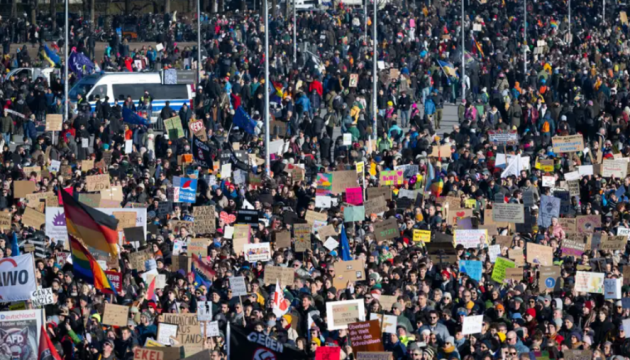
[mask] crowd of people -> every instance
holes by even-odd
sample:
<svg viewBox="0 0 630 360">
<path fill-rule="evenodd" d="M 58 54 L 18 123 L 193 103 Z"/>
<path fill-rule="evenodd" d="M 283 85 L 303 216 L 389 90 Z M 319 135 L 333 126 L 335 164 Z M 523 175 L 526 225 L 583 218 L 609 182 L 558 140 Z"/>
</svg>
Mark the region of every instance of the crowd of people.
<svg viewBox="0 0 630 360">
<path fill-rule="evenodd" d="M 185 133 L 174 137 L 153 127 L 129 122 L 125 112 L 151 103 L 151 95 L 89 107 L 75 104 L 58 137 L 42 131 L 48 114 L 63 114 L 63 79 L 2 78 L 2 151 L 0 209 L 10 215 L 10 224 L 1 223 L 0 259 L 33 252 L 38 285 L 53 290 L 54 301 L 45 306 L 44 330 L 62 359 L 132 360 L 138 349 L 154 346 L 171 313 L 196 314 L 209 301 L 217 331 L 193 344 L 180 333 L 167 346 L 184 348 L 174 359 L 188 357 L 202 349 L 213 359 L 229 359 L 230 330 L 264 334 L 266 341 L 257 340 L 278 358 L 297 357 L 323 359 L 324 348 L 339 348 L 340 359 L 362 358 L 346 325 L 339 328 L 330 309 L 339 301 L 359 300 L 363 305 L 347 316 L 359 323 L 381 313 L 395 319 L 395 328 L 381 334 L 383 349 L 396 360 L 577 359 L 616 360 L 630 358 L 628 248 L 630 181 L 624 161 L 630 156 L 629 127 L 628 23 L 623 5 L 587 2 L 466 1 L 461 19 L 461 2 L 447 1 L 384 3 L 377 13 L 377 54 L 373 53 L 372 10 L 340 6 L 326 11 L 298 12 L 297 19 L 298 54 L 293 62 L 293 20 L 275 12 L 269 16 L 269 85 L 264 81 L 264 23 L 260 14 L 251 10 L 211 16 L 203 38 L 205 54 L 191 106 L 163 111 L 162 120 L 178 115 Z M 123 190 L 113 203 L 90 203 L 91 207 L 146 208 L 144 241 L 133 244 L 121 235 L 120 251 L 99 266 L 122 275 L 121 289 L 112 294 L 79 277 L 67 243 L 49 234 L 50 220 L 35 229 L 26 211 L 60 207 L 55 202 L 35 205 L 16 195 L 18 181 L 34 181 L 34 194 L 68 191 L 76 201 L 88 200 L 88 176 L 108 174 L 112 186 Z M 103 58 L 95 58 L 90 36 L 70 36 L 70 43 L 75 52 L 84 52 L 102 70 L 139 71 L 133 60 L 143 60 L 146 69 L 193 68 L 198 55 L 193 48 L 180 48 L 172 32 L 155 46 L 139 49 L 114 35 Z M 39 352 L 23 350 L 0 323 L 0 359 L 35 360 Z M 50 50 L 42 51 L 32 61 L 27 49 L 11 55 L 4 47 L 3 70 L 49 60 Z M 129 307 L 127 326 L 104 324 L 106 303 Z M 338 272 L 340 262 L 360 260 L 359 279 L 345 282 Z M 265 88 L 271 100 L 270 133 L 270 164 L 265 164 Z M 265 281 L 270 266 L 293 269 L 293 282 Z M 195 178 L 198 186 L 192 203 L 177 201 L 190 187 L 179 183 L 181 178 Z M 196 208 L 213 206 L 215 219 L 201 225 Z M 245 277 L 246 296 L 234 296 L 234 277 Z M 373 101 L 373 62 L 378 61 L 377 98 Z M 480 241 L 462 241 L 464 235 L 486 230 Z M 465 322 L 477 315 L 482 327 L 471 332 Z M 161 285 L 146 280 L 148 271 L 165 277 Z M 456 112 L 458 124 L 446 126 L 446 111 Z M 518 209 L 508 222 L 496 209 Z M 140 252 L 147 260 L 143 271 L 134 260 Z M 15 310 L 16 303 L 0 303 L 1 311 Z M 203 134 L 188 128 L 200 119 Z M 191 258 L 192 267 L 182 267 L 182 254 Z M 307 237 L 300 231 L 302 223 L 311 225 Z M 249 223 L 245 234 L 233 230 Z M 518 271 L 504 272 L 506 262 Z M 429 241 L 417 241 L 428 230 Z M 289 231 L 289 244 L 279 238 Z M 609 247 L 622 236 L 621 246 Z"/>
</svg>

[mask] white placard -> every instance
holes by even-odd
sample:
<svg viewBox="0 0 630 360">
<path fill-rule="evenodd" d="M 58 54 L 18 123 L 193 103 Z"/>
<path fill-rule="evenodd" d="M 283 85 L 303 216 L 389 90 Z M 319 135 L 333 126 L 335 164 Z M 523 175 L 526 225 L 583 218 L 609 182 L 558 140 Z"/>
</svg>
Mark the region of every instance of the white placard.
<svg viewBox="0 0 630 360">
<path fill-rule="evenodd" d="M 233 226 L 226 225 L 224 229 L 224 238 L 231 239 L 232 239 L 234 233 L 234 229 L 235 230 Z"/>
<path fill-rule="evenodd" d="M 339 242 L 334 239 L 335 238 L 329 237 L 328 238 L 324 244 L 325 247 L 331 251 L 332 251 L 338 248 L 339 244 Z"/>
<path fill-rule="evenodd" d="M 329 196 L 316 196 L 316 200 L 315 205 L 316 208 L 330 208 L 332 205 L 332 198 Z"/>
<path fill-rule="evenodd" d="M 44 288 L 46 289 L 41 289 L 34 291 L 31 295 L 31 300 L 34 307 L 40 307 L 45 305 L 54 304 L 53 293 L 52 288 Z"/>
<path fill-rule="evenodd" d="M 479 315 L 477 316 L 468 316 L 464 317 L 463 325 L 462 330 L 462 334 L 465 335 L 481 333 L 482 329 L 483 321 L 483 315 Z"/>
<path fill-rule="evenodd" d="M 586 165 L 582 166 L 578 166 L 578 172 L 580 176 L 594 175 L 593 174 L 593 166 L 591 165 Z"/>
<path fill-rule="evenodd" d="M 623 327 L 625 334 L 625 336 L 626 338 L 630 338 L 630 319 L 624 319 L 622 322 Z"/>
<path fill-rule="evenodd" d="M 239 276 L 237 277 L 232 277 L 229 279 L 230 283 L 230 287 L 232 291 L 232 296 L 239 296 L 246 295 L 247 293 L 247 287 L 246 285 L 244 276 Z"/>
<path fill-rule="evenodd" d="M 384 323 L 383 325 L 382 323 L 382 332 L 385 333 L 396 333 L 397 323 L 397 317 L 394 315 L 386 315 L 371 313 L 370 316 L 370 320 L 377 320 L 381 321 L 381 316 L 383 317 Z"/>
<path fill-rule="evenodd" d="M 221 170 L 220 175 L 221 173 L 221 179 L 227 179 L 231 177 L 232 173 L 232 164 L 230 163 L 226 163 L 221 166 Z"/>
<path fill-rule="evenodd" d="M 271 260 L 271 252 L 270 243 L 259 243 L 255 244 L 245 244 L 244 249 L 244 254 L 246 261 L 250 262 L 254 262 L 261 261 L 263 262 Z"/>
<path fill-rule="evenodd" d="M 545 187 L 554 187 L 555 185 L 555 177 L 553 176 L 543 176 L 542 179 L 542 186 Z"/>
<path fill-rule="evenodd" d="M 49 171 L 52 172 L 59 172 L 61 164 L 61 162 L 57 160 L 51 160 L 51 164 L 49 167 Z"/>
<path fill-rule="evenodd" d="M 502 245 L 499 244 L 495 245 L 489 246 L 489 255 L 491 263 L 495 263 L 496 259 L 501 253 L 501 246 Z"/>
<path fill-rule="evenodd" d="M 159 323 L 158 327 L 158 331 L 157 342 L 164 345 L 171 345 L 172 341 L 171 337 L 176 338 L 177 336 L 177 332 L 178 326 L 174 324 Z"/>
<path fill-rule="evenodd" d="M 352 145 L 352 134 L 350 133 L 344 133 L 343 136 L 343 145 L 348 145 L 346 146 Z"/>
<path fill-rule="evenodd" d="M 565 173 L 564 176 L 565 180 L 570 181 L 575 180 L 579 180 L 580 176 L 579 171 L 572 171 L 574 172 Z"/>
<path fill-rule="evenodd" d="M 365 320 L 364 300 L 345 300 L 343 301 L 330 301 L 326 303 L 326 310 L 328 331 L 344 329 L 348 328 L 347 324 Z M 335 322 L 335 314 L 338 314 L 344 318 L 343 320 L 339 318 L 340 322 Z M 356 319 L 352 319 L 356 313 Z M 348 321 L 348 323 L 343 322 Z"/>
<path fill-rule="evenodd" d="M 89 139 L 85 138 L 81 138 L 81 144 L 82 148 L 88 148 L 89 146 Z"/>
<path fill-rule="evenodd" d="M 199 321 L 212 321 L 213 314 L 212 313 L 212 302 L 210 301 L 199 301 L 197 307 L 197 317 Z"/>
<path fill-rule="evenodd" d="M 162 51 L 164 48 L 162 44 L 160 43 L 159 42 L 156 46 L 156 50 L 158 51 Z"/>
<path fill-rule="evenodd" d="M 2 279 L 2 286 L 0 286 L 0 298 L 3 302 L 7 302 L 27 300 L 31 300 L 31 294 L 38 289 L 34 271 L 34 262 L 33 255 L 29 253 L 24 255 L 16 256 L 5 258 L 0 261 L 0 279 Z"/>
<path fill-rule="evenodd" d="M 125 153 L 128 154 L 133 152 L 133 140 L 125 140 Z"/>
<path fill-rule="evenodd" d="M 209 337 L 216 337 L 220 336 L 220 332 L 219 328 L 218 321 L 213 321 L 208 323 L 206 331 L 206 336 Z"/>
<path fill-rule="evenodd" d="M 618 227 L 617 232 L 617 236 L 626 236 L 629 240 L 630 238 L 630 229 L 623 227 Z"/>
<path fill-rule="evenodd" d="M 621 284 L 622 286 L 622 279 L 604 279 L 604 291 L 605 299 L 621 299 L 622 295 Z"/>
</svg>

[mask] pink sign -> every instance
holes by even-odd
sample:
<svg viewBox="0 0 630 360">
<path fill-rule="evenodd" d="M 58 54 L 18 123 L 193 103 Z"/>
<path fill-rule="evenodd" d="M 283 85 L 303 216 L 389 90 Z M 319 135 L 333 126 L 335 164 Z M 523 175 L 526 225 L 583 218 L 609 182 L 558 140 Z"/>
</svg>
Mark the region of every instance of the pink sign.
<svg viewBox="0 0 630 360">
<path fill-rule="evenodd" d="M 414 28 L 416 27 L 415 22 L 416 21 L 412 18 L 411 20 L 410 18 L 410 28 Z"/>
<path fill-rule="evenodd" d="M 348 204 L 355 205 L 362 205 L 363 203 L 362 189 L 361 187 L 358 187 L 354 188 L 347 188 L 346 191 L 346 201 Z"/>
</svg>

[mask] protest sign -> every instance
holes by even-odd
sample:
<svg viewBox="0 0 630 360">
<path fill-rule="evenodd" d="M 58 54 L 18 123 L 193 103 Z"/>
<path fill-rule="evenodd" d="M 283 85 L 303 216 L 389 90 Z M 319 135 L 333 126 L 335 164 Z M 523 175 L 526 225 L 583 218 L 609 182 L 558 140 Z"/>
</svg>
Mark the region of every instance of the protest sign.
<svg viewBox="0 0 630 360">
<path fill-rule="evenodd" d="M 455 246 L 460 244 L 464 246 L 464 248 L 477 248 L 480 246 L 484 246 L 488 244 L 488 233 L 486 229 L 481 230 L 477 229 L 468 230 L 464 230 L 456 229 L 454 236 Z"/>
<path fill-rule="evenodd" d="M 257 244 L 244 244 L 244 253 L 246 261 L 250 262 L 254 262 L 261 261 L 263 262 L 271 260 L 271 252 L 270 243 L 259 243 Z"/>
<path fill-rule="evenodd" d="M 315 207 L 318 208 L 323 209 L 327 209 L 331 207 L 332 205 L 332 197 L 328 196 L 316 196 L 315 203 Z"/>
<path fill-rule="evenodd" d="M 162 351 L 156 348 L 150 349 L 152 348 L 147 348 L 135 347 L 133 360 L 165 360 L 164 355 Z"/>
<path fill-rule="evenodd" d="M 539 272 L 538 286 L 541 292 L 549 289 L 553 291 L 559 288 L 561 271 L 559 266 L 541 266 Z"/>
<path fill-rule="evenodd" d="M 321 213 L 310 210 L 307 210 L 305 217 L 305 219 L 307 223 L 312 224 L 316 221 L 325 222 L 327 222 L 328 218 L 328 214 L 326 213 Z"/>
<path fill-rule="evenodd" d="M 315 359 L 313 360 L 333 360 L 340 359 L 341 357 L 341 348 L 337 346 L 318 346 L 315 351 Z"/>
<path fill-rule="evenodd" d="M 521 268 L 507 268 L 506 271 L 506 280 L 519 281 L 523 280 L 523 269 Z"/>
<path fill-rule="evenodd" d="M 578 237 L 577 239 L 569 239 L 569 238 L 562 240 L 562 254 L 565 256 L 581 257 L 585 250 L 586 244 L 583 240 Z"/>
<path fill-rule="evenodd" d="M 354 188 L 347 188 L 345 193 L 346 195 L 346 201 L 348 204 L 355 205 L 362 205 L 363 203 L 363 189 L 360 187 L 356 187 Z"/>
<path fill-rule="evenodd" d="M 311 233 L 312 225 L 308 224 L 294 224 L 294 235 L 295 241 L 294 246 L 296 252 L 303 252 L 311 249 Z"/>
<path fill-rule="evenodd" d="M 108 174 L 102 174 L 100 175 L 94 175 L 86 177 L 86 190 L 90 192 L 100 191 L 110 189 L 111 185 L 110 184 L 110 178 Z"/>
<path fill-rule="evenodd" d="M 431 231 L 429 230 L 425 230 L 413 229 L 413 241 L 416 242 L 422 242 L 427 243 L 431 241 Z"/>
<path fill-rule="evenodd" d="M 201 334 L 201 329 L 197 318 L 197 314 L 186 314 L 182 313 L 178 314 L 170 314 L 162 314 L 164 323 L 177 325 L 177 336 L 176 340 L 184 347 L 185 356 L 190 356 L 202 350 L 203 346 L 203 338 Z"/>
<path fill-rule="evenodd" d="M 593 351 L 589 349 L 582 350 L 568 349 L 563 349 L 564 360 L 591 360 L 593 357 Z"/>
<path fill-rule="evenodd" d="M 604 279 L 604 293 L 605 299 L 622 299 L 622 279 Z"/>
<path fill-rule="evenodd" d="M 29 207 L 26 207 L 24 212 L 22 216 L 22 223 L 26 226 L 32 227 L 37 230 L 40 230 L 41 226 L 45 223 L 45 214 L 33 209 Z"/>
<path fill-rule="evenodd" d="M 280 249 L 281 248 L 290 248 L 291 246 L 291 235 L 289 231 L 284 231 L 280 232 L 276 232 L 274 233 L 275 237 L 275 242 L 276 248 Z"/>
<path fill-rule="evenodd" d="M 369 201 L 366 201 L 364 205 L 365 213 L 368 217 L 372 214 L 378 214 L 389 210 L 387 203 L 384 196 L 374 196 L 376 197 L 371 197 Z"/>
<path fill-rule="evenodd" d="M 459 271 L 462 273 L 466 273 L 471 278 L 477 281 L 481 281 L 482 271 L 482 261 L 466 260 L 459 260 Z"/>
<path fill-rule="evenodd" d="M 331 190 L 333 194 L 340 194 L 346 191 L 347 188 L 353 188 L 357 187 L 357 175 L 356 171 L 352 170 L 345 171 L 334 171 L 332 174 L 332 190 Z"/>
<path fill-rule="evenodd" d="M 13 197 L 14 199 L 25 198 L 27 194 L 28 195 L 34 193 L 36 189 L 36 183 L 32 181 L 24 180 L 26 181 L 14 181 L 13 184 Z"/>
<path fill-rule="evenodd" d="M 506 278 L 506 269 L 511 268 L 516 268 L 515 262 L 509 260 L 499 256 L 496 260 L 492 274 L 492 279 L 500 284 L 502 284 Z"/>
<path fill-rule="evenodd" d="M 568 233 L 573 233 L 577 232 L 577 219 L 575 218 L 559 218 L 558 221 L 564 231 Z"/>
<path fill-rule="evenodd" d="M 542 176 L 542 186 L 545 187 L 554 187 L 555 185 L 556 180 L 554 176 Z"/>
<path fill-rule="evenodd" d="M 463 321 L 462 332 L 463 335 L 469 335 L 481 333 L 482 329 L 483 321 L 483 315 L 479 315 L 475 316 L 465 316 Z"/>
<path fill-rule="evenodd" d="M 378 186 L 380 187 L 368 187 L 366 191 L 367 191 L 367 195 L 368 199 L 372 200 L 377 197 L 379 196 L 383 196 L 385 200 L 392 200 L 392 189 L 388 187 Z"/>
<path fill-rule="evenodd" d="M 264 271 L 264 281 L 265 285 L 275 285 L 277 280 L 279 280 L 282 287 L 292 285 L 294 281 L 295 274 L 295 270 L 292 268 L 287 268 L 278 266 L 266 265 Z"/>
<path fill-rule="evenodd" d="M 41 334 L 42 325 L 46 325 L 44 317 L 44 311 L 39 309 L 29 310 L 10 309 L 13 311 L 0 312 L 0 334 L 2 334 L 2 339 L 0 342 L 3 348 L 2 353 L 2 358 L 6 360 L 12 359 L 27 360 L 37 360 L 44 357 L 38 351 L 38 347 Z M 22 302 L 19 304 L 23 305 L 26 303 Z"/>
<path fill-rule="evenodd" d="M 332 236 L 337 236 L 338 234 L 333 225 L 327 225 L 316 230 L 319 236 L 320 240 L 322 240 L 325 238 Z"/>
<path fill-rule="evenodd" d="M 43 288 L 45 289 L 35 290 L 31 295 L 31 299 L 33 307 L 40 307 L 46 305 L 53 304 L 54 302 L 53 293 L 52 288 Z"/>
<path fill-rule="evenodd" d="M 4 302 L 27 300 L 31 300 L 31 295 L 37 288 L 37 283 L 34 272 L 34 262 L 32 254 L 27 254 L 23 255 L 0 259 L 0 299 Z"/>
<path fill-rule="evenodd" d="M 538 225 L 543 227 L 547 227 L 551 226 L 551 219 L 554 217 L 558 218 L 560 214 L 560 210 L 561 200 L 552 196 L 542 195 L 540 201 L 540 211 L 538 219 Z"/>
<path fill-rule="evenodd" d="M 393 353 L 391 352 L 358 352 L 357 355 L 357 360 L 393 360 Z"/>
<path fill-rule="evenodd" d="M 354 74 L 350 74 L 349 83 L 349 87 L 357 87 L 359 74 L 353 73 Z"/>
<path fill-rule="evenodd" d="M 193 209 L 193 216 L 195 220 L 193 224 L 193 231 L 197 234 L 214 234 L 216 230 L 216 219 L 215 210 L 214 206 L 194 206 Z"/>
<path fill-rule="evenodd" d="M 343 301 L 326 302 L 326 309 L 328 331 L 343 329 L 348 329 L 348 324 L 357 323 L 355 322 L 365 321 L 364 300 L 347 300 Z"/>
<path fill-rule="evenodd" d="M 172 338 L 177 338 L 177 332 L 178 326 L 174 324 L 159 323 L 158 325 L 157 342 L 164 345 L 172 345 Z"/>
<path fill-rule="evenodd" d="M 532 264 L 539 264 L 545 266 L 553 266 L 553 249 L 550 247 L 529 242 L 527 242 L 527 263 Z"/>
<path fill-rule="evenodd" d="M 404 170 L 390 170 L 388 171 L 380 171 L 380 184 L 385 186 L 400 185 L 404 182 Z"/>
<path fill-rule="evenodd" d="M 582 135 L 572 135 L 570 136 L 556 136 L 552 138 L 553 148 L 554 153 L 565 153 L 576 152 L 584 150 L 584 143 Z"/>
<path fill-rule="evenodd" d="M 103 319 L 102 323 L 105 325 L 110 325 L 123 327 L 128 325 L 128 319 L 129 307 L 115 304 L 105 303 L 105 306 L 103 315 Z"/>
<path fill-rule="evenodd" d="M 190 257 L 193 253 L 201 257 L 207 257 L 208 253 L 208 246 L 211 240 L 202 238 L 192 238 L 187 245 L 187 252 Z"/>
<path fill-rule="evenodd" d="M 525 262 L 523 249 L 510 249 L 508 253 L 508 257 L 509 259 L 514 261 L 518 267 L 524 266 Z"/>
<path fill-rule="evenodd" d="M 604 293 L 604 281 L 605 275 L 604 273 L 600 273 L 581 271 L 576 271 L 575 280 L 575 290 L 579 292 L 597 293 L 602 294 Z"/>
<path fill-rule="evenodd" d="M 357 281 L 366 281 L 364 265 L 362 260 L 353 260 L 351 261 L 339 261 L 334 264 L 335 276 L 333 280 L 333 286 L 339 289 L 347 288 L 348 282 L 353 283 Z"/>
<path fill-rule="evenodd" d="M 112 285 L 116 290 L 117 291 L 121 291 L 122 289 L 122 282 L 123 284 L 122 277 L 122 273 L 114 271 L 105 271 L 106 276 Z"/>
<path fill-rule="evenodd" d="M 175 117 L 163 120 L 163 123 L 169 138 L 169 139 L 174 141 L 180 138 L 184 137 L 184 133 L 180 117 L 176 115 Z"/>
<path fill-rule="evenodd" d="M 452 145 L 448 144 L 443 144 L 445 145 L 436 146 L 432 146 L 432 151 L 430 155 L 429 153 L 429 157 L 450 158 L 452 155 Z"/>
<path fill-rule="evenodd" d="M 379 320 L 370 320 L 368 321 L 352 323 L 348 324 L 348 335 L 352 344 L 353 351 L 383 351 L 384 349 L 381 339 L 381 328 Z"/>
<path fill-rule="evenodd" d="M 378 320 L 380 324 L 383 333 L 388 333 L 392 334 L 396 333 L 397 323 L 397 318 L 395 315 L 391 315 L 371 313 L 370 316 L 370 320 Z M 379 299 L 383 309 L 391 309 L 393 304 L 387 305 L 389 306 L 383 305 L 382 299 Z"/>
<path fill-rule="evenodd" d="M 47 114 L 46 117 L 46 131 L 62 131 L 63 119 L 63 115 L 61 114 Z"/>
<path fill-rule="evenodd" d="M 626 247 L 628 240 L 628 236 L 606 236 L 602 233 L 601 241 L 599 245 L 599 250 L 604 250 L 615 251 L 617 250 L 624 251 Z"/>
<path fill-rule="evenodd" d="M 356 222 L 365 220 L 365 210 L 364 206 L 345 206 L 344 209 L 344 221 L 347 222 Z"/>
<path fill-rule="evenodd" d="M 593 233 L 596 229 L 601 227 L 601 215 L 588 215 L 586 216 L 577 216 L 577 233 Z"/>
<path fill-rule="evenodd" d="M 509 145 L 515 145 L 519 143 L 518 136 L 518 132 L 515 130 L 509 130 L 505 131 L 499 130 L 488 130 L 489 141 L 494 144 L 504 145 L 502 144 Z"/>
<path fill-rule="evenodd" d="M 374 231 L 377 241 L 382 241 L 392 239 L 400 236 L 397 219 L 395 218 L 390 218 L 388 219 L 374 224 Z"/>
<path fill-rule="evenodd" d="M 602 167 L 602 177 L 606 177 L 625 178 L 627 175 L 628 161 L 622 160 L 613 160 L 607 159 L 603 160 Z"/>
<path fill-rule="evenodd" d="M 522 204 L 517 204 L 495 203 L 492 210 L 492 220 L 495 222 L 522 223 L 524 223 L 524 208 Z"/>
<path fill-rule="evenodd" d="M 230 287 L 232 291 L 232 295 L 235 296 L 239 296 L 246 295 L 247 293 L 247 288 L 244 276 L 238 276 L 234 277 L 230 277 L 229 279 Z"/>
</svg>

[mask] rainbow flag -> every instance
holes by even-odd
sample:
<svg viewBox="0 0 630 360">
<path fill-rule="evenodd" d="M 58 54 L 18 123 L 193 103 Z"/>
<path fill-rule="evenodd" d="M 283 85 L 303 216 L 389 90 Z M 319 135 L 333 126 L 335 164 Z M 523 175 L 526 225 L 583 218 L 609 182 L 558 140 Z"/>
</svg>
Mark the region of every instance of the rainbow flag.
<svg viewBox="0 0 630 360">
<path fill-rule="evenodd" d="M 557 28 L 558 26 L 558 22 L 555 20 L 551 20 L 550 24 L 551 26 L 552 27 Z"/>
<path fill-rule="evenodd" d="M 68 234 L 82 240 L 88 247 L 108 253 L 113 257 L 118 258 L 118 232 L 117 230 L 118 220 L 100 211 L 81 203 L 74 199 L 72 195 L 65 191 L 60 191 L 64 209 Z"/>
<path fill-rule="evenodd" d="M 73 263 L 73 272 L 75 276 L 82 279 L 104 293 L 112 294 L 117 294 L 115 287 L 110 282 L 105 273 L 95 259 L 87 249 L 74 235 L 69 232 L 69 237 Z"/>
<path fill-rule="evenodd" d="M 276 91 L 276 94 L 281 98 L 283 97 L 284 89 L 283 85 L 279 82 L 271 81 L 271 82 L 273 86 Z"/>
<path fill-rule="evenodd" d="M 431 183 L 431 187 L 430 188 L 431 194 L 435 196 L 435 197 L 439 197 L 441 194 L 443 189 L 444 183 L 442 178 L 440 178 L 440 179 Z"/>
</svg>

